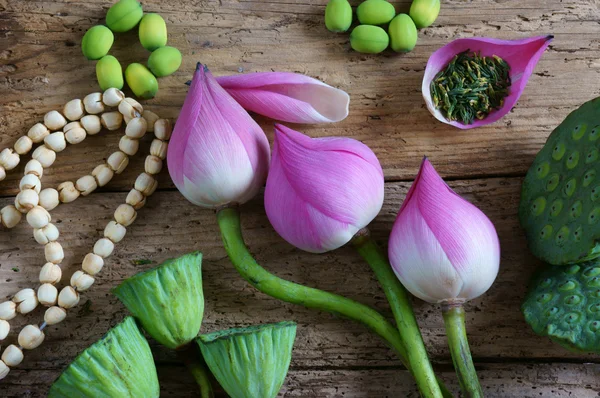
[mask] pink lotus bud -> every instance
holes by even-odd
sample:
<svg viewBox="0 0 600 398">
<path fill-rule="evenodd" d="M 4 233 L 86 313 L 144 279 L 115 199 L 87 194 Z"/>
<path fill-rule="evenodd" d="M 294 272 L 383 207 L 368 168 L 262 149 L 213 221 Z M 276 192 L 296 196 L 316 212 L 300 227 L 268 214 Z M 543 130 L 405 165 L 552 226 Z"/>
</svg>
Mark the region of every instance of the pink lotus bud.
<svg viewBox="0 0 600 398">
<path fill-rule="evenodd" d="M 348 114 L 349 100 L 348 94 L 342 90 L 330 86 L 320 81 L 301 74 L 280 72 L 264 72 L 218 77 L 217 81 L 228 93 L 246 109 L 277 120 L 293 123 L 304 123 L 311 124 L 318 123 L 337 122 L 346 118 Z"/>
<path fill-rule="evenodd" d="M 405 287 L 414 295 L 430 303 L 467 301 L 479 296 L 487 291 L 494 281 L 498 273 L 500 258 L 500 250 L 498 236 L 492 223 L 479 209 L 456 194 L 441 178 L 428 160 L 424 159 L 417 177 L 409 191 L 394 224 L 389 242 L 389 258 L 396 274 Z"/>
<path fill-rule="evenodd" d="M 347 138 L 320 138 L 314 139 L 281 125 L 276 125 L 272 160 L 265 192 L 265 206 L 268 218 L 277 232 L 290 243 L 306 251 L 318 253 L 333 250 L 345 244 L 361 229 L 369 224 L 379 212 L 382 206 L 384 193 L 384 178 L 380 163 L 374 153 L 365 145 L 358 141 Z"/>
<path fill-rule="evenodd" d="M 244 109 L 218 84 L 208 69 L 199 64 L 173 132 L 168 151 L 168 166 L 171 177 L 180 192 L 191 202 L 202 207 L 213 208 L 230 203 L 244 203 L 253 197 L 264 183 L 268 171 L 269 157 L 269 143 L 263 131 Z"/>
</svg>

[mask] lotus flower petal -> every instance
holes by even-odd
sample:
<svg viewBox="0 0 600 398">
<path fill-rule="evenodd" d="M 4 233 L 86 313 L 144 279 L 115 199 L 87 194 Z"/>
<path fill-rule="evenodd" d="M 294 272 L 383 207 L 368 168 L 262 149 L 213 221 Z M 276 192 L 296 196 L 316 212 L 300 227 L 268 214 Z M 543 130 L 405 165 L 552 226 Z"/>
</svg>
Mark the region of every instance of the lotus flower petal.
<svg viewBox="0 0 600 398">
<path fill-rule="evenodd" d="M 502 40 L 490 38 L 465 38 L 455 40 L 434 52 L 430 57 L 426 67 L 422 85 L 422 93 L 428 109 L 437 120 L 461 129 L 470 129 L 492 123 L 500 119 L 512 109 L 521 95 L 539 59 L 554 37 L 550 36 L 541 36 L 518 40 Z M 504 59 L 510 66 L 511 85 L 509 95 L 505 98 L 503 106 L 499 109 L 493 111 L 482 120 L 475 119 L 472 124 L 464 124 L 458 121 L 450 121 L 445 118 L 440 110 L 436 109 L 431 98 L 430 84 L 437 74 L 446 67 L 451 60 L 458 54 L 468 50 L 475 52 L 480 52 L 482 56 L 489 56 L 496 55 Z"/>
<path fill-rule="evenodd" d="M 291 244 L 306 251 L 318 253 L 335 249 L 345 244 L 362 228 L 369 224 L 379 212 L 383 202 L 384 180 L 380 163 L 374 153 L 365 145 L 355 140 L 347 138 L 324 138 L 312 139 L 298 132 L 281 125 L 276 125 L 273 158 L 265 192 L 265 208 L 270 221 L 278 233 Z"/>
<path fill-rule="evenodd" d="M 342 90 L 330 86 L 318 80 L 301 74 L 281 72 L 262 72 L 218 77 L 217 81 L 243 108 L 274 119 L 286 122 L 311 124 L 341 121 L 347 117 L 350 99 L 348 94 Z"/>
<path fill-rule="evenodd" d="M 497 276 L 500 258 L 499 241 L 493 224 L 479 209 L 456 194 L 439 176 L 429 161 L 425 158 L 417 177 L 410 189 L 396 219 L 389 241 L 389 256 L 393 269 L 400 280 L 412 294 L 426 301 L 434 303 L 452 300 L 471 300 L 487 291 Z"/>
<path fill-rule="evenodd" d="M 198 64 L 191 86 L 176 124 L 170 142 L 167 159 L 171 178 L 179 190 L 188 200 L 197 205 L 210 208 L 214 208 L 230 203 L 244 203 L 254 196 L 264 183 L 268 171 L 269 155 L 269 144 L 264 132 L 248 114 L 215 80 L 208 69 Z"/>
</svg>

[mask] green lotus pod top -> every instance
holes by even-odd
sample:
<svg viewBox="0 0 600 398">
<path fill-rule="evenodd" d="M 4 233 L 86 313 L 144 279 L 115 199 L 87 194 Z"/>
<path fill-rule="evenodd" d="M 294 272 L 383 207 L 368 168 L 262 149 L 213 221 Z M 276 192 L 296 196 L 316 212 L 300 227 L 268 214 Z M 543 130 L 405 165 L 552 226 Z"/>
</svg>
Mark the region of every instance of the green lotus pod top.
<svg viewBox="0 0 600 398">
<path fill-rule="evenodd" d="M 577 265 L 565 266 L 550 266 L 544 269 L 534 276 L 522 307 L 522 311 L 528 324 L 533 328 L 534 332 L 542 336 L 547 336 L 561 345 L 571 350 L 600 353 L 600 261 L 596 260 Z"/>
<path fill-rule="evenodd" d="M 519 212 L 520 221 L 525 231 L 530 248 L 534 255 L 551 264 L 560 265 L 576 263 L 592 259 L 600 255 L 600 246 L 598 240 L 600 230 L 600 97 L 584 104 L 569 115 L 550 135 L 544 147 L 540 150 L 527 174 L 523 184 Z"/>
<path fill-rule="evenodd" d="M 233 398 L 252 398 L 256 397 L 267 398 L 276 397 L 282 386 L 290 364 L 293 345 L 296 333 L 296 323 L 287 321 L 273 324 L 256 325 L 244 328 L 237 328 L 201 335 L 196 339 L 205 360 L 211 371 L 225 391 Z"/>
<path fill-rule="evenodd" d="M 66 369 L 51 387 L 48 394 L 49 398 L 97 397 L 142 398 L 159 397 L 160 390 L 155 366 L 148 342 L 141 333 L 133 317 L 126 317 L 123 322 L 114 327 L 101 339 L 81 353 Z"/>
<path fill-rule="evenodd" d="M 198 334 L 203 320 L 204 302 L 201 267 L 202 256 L 201 252 L 194 252 L 175 259 L 169 259 L 155 269 L 140 273 L 126 280 L 112 291 L 119 299 L 140 322 L 146 331 L 157 341 L 168 348 L 175 349 L 191 342 Z"/>
</svg>

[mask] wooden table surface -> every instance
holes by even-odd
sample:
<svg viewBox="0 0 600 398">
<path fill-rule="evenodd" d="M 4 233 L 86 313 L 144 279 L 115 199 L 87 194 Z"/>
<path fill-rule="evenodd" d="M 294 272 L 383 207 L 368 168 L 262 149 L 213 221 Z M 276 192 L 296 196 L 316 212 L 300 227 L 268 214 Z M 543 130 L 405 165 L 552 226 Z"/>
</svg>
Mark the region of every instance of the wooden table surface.
<svg viewBox="0 0 600 398">
<path fill-rule="evenodd" d="M 348 35 L 328 33 L 322 22 L 326 0 L 145 0 L 144 10 L 160 13 L 167 22 L 170 44 L 180 49 L 184 56 L 182 67 L 174 75 L 161 79 L 158 96 L 145 104 L 146 108 L 175 119 L 184 100 L 187 82 L 199 60 L 208 65 L 215 75 L 274 70 L 304 73 L 347 91 L 351 95 L 350 117 L 335 125 L 295 126 L 311 136 L 350 136 L 370 146 L 382 161 L 387 183 L 384 209 L 371 226 L 378 241 L 385 245 L 396 213 L 418 169 L 422 156 L 426 154 L 452 187 L 483 210 L 496 225 L 503 246 L 500 276 L 488 293 L 468 305 L 468 334 L 484 391 L 488 397 L 597 397 L 600 390 L 600 362 L 597 356 L 571 353 L 532 333 L 519 310 L 531 272 L 541 264 L 529 252 L 516 216 L 522 178 L 549 134 L 571 110 L 600 94 L 600 13 L 598 0 L 444 0 L 436 25 L 419 32 L 419 41 L 413 53 L 365 55 L 349 50 Z M 206 309 L 202 332 L 256 323 L 295 319 L 299 327 L 290 371 L 280 395 L 288 397 L 417 397 L 413 380 L 382 341 L 358 324 L 326 314 L 282 303 L 257 292 L 237 275 L 221 246 L 214 212 L 194 207 L 178 193 L 165 170 L 160 175 L 160 188 L 148 201 L 91 290 L 83 295 L 82 303 L 60 326 L 49 328 L 43 346 L 26 354 L 25 361 L 0 383 L 0 397 L 43 396 L 64 367 L 127 313 L 109 290 L 127 277 L 172 257 L 195 250 L 203 251 Z M 80 41 L 87 28 L 102 22 L 111 1 L 0 0 L 0 148 L 9 147 L 50 109 L 61 109 L 65 102 L 97 90 L 94 64 L 81 55 Z M 497 123 L 466 132 L 438 123 L 425 108 L 419 89 L 428 55 L 451 40 L 460 37 L 483 36 L 511 39 L 553 33 L 556 38 L 543 56 L 515 109 Z M 259 196 L 243 207 L 243 225 L 249 247 L 265 267 L 286 278 L 348 296 L 378 308 L 391 318 L 387 303 L 368 267 L 354 251 L 344 248 L 322 255 L 305 254 L 283 241 L 270 227 Z M 67 275 L 77 269 L 143 167 L 150 140 L 147 136 L 126 172 L 95 193 L 52 211 L 66 255 L 63 266 Z M 0 233 L 0 299 L 8 298 L 20 289 L 35 286 L 44 255 L 26 222 Z M 54 166 L 44 173 L 43 185 L 48 188 L 88 173 L 118 147 L 119 132 L 104 132 L 62 152 Z M 415 300 L 419 322 L 436 370 L 456 393 L 458 388 L 447 349 L 440 308 Z M 195 396 L 195 384 L 172 352 L 153 344 L 164 396 Z M 148 54 L 140 45 L 135 32 L 119 35 L 111 52 L 124 64 L 146 61 Z M 24 162 L 0 184 L 0 207 L 13 202 Z M 12 323 L 17 328 L 40 321 L 43 311 L 39 310 Z M 272 121 L 258 118 L 268 136 L 272 138 Z M 410 1 L 394 2 L 398 11 L 408 12 Z M 139 260 L 151 260 L 151 264 L 137 265 Z"/>
</svg>

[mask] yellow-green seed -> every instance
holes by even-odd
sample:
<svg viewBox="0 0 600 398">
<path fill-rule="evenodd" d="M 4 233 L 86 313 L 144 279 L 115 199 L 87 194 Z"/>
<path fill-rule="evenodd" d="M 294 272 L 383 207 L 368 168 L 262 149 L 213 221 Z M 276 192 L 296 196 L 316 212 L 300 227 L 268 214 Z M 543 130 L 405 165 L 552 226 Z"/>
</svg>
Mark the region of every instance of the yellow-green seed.
<svg viewBox="0 0 600 398">
<path fill-rule="evenodd" d="M 121 0 L 109 8 L 106 17 L 106 25 L 114 32 L 125 32 L 131 30 L 139 23 L 143 15 L 142 5 L 136 0 Z"/>
<path fill-rule="evenodd" d="M 388 29 L 390 40 L 390 44 L 393 51 L 398 52 L 409 52 L 414 48 L 417 42 L 417 29 L 413 21 L 409 15 L 405 14 L 398 14 L 391 22 Z"/>
<path fill-rule="evenodd" d="M 96 25 L 88 30 L 85 34 L 82 40 L 82 51 L 85 57 L 90 60 L 96 60 L 101 58 L 107 54 L 111 47 L 114 41 L 114 36 L 110 29 L 102 25 Z"/>
<path fill-rule="evenodd" d="M 182 60 L 182 55 L 178 49 L 170 46 L 165 46 L 153 51 L 148 60 L 148 66 L 152 73 L 157 77 L 162 77 L 167 76 L 177 71 L 181 64 Z"/>
<path fill-rule="evenodd" d="M 352 9 L 350 3 L 346 0 L 330 0 L 326 7 L 325 14 L 325 22 L 327 29 L 333 32 L 345 32 L 350 28 L 352 21 Z"/>
<path fill-rule="evenodd" d="M 122 68 L 118 60 L 113 55 L 106 55 L 97 62 L 96 67 L 96 74 L 98 82 L 102 90 L 104 91 L 110 88 L 122 89 L 124 84 Z"/>
<path fill-rule="evenodd" d="M 417 28 L 425 28 L 433 24 L 438 16 L 440 9 L 440 0 L 414 0 L 412 4 L 409 12 L 410 16 L 413 20 Z"/>
<path fill-rule="evenodd" d="M 386 0 L 366 0 L 357 7 L 356 13 L 361 24 L 374 25 L 382 25 L 391 21 L 396 14 L 394 6 Z"/>
<path fill-rule="evenodd" d="M 385 50 L 389 44 L 389 37 L 387 32 L 380 27 L 369 25 L 360 25 L 354 28 L 350 36 L 351 47 L 356 51 L 363 53 L 379 53 Z"/>
<path fill-rule="evenodd" d="M 143 15 L 139 27 L 139 38 L 141 43 L 144 48 L 150 51 L 153 51 L 166 45 L 167 41 L 167 30 L 165 21 L 159 14 L 153 13 Z"/>
<path fill-rule="evenodd" d="M 126 68 L 125 75 L 126 82 L 135 95 L 140 98 L 147 99 L 153 98 L 156 94 L 158 90 L 158 83 L 155 77 L 144 65 L 137 63 L 132 63 Z"/>
</svg>

